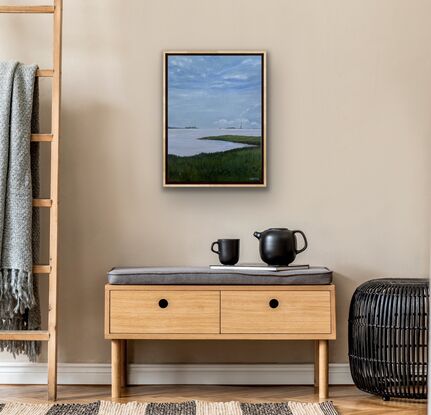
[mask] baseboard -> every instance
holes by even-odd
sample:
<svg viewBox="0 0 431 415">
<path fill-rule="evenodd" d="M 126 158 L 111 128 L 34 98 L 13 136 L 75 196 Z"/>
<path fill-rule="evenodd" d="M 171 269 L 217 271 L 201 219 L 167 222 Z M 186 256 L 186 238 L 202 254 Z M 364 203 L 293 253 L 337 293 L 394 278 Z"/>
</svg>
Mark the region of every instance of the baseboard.
<svg viewBox="0 0 431 415">
<path fill-rule="evenodd" d="M 129 369 L 129 384 L 133 385 L 142 384 L 211 384 L 226 385 L 230 384 L 253 385 L 300 384 L 304 385 L 313 384 L 314 374 L 313 364 L 130 364 Z M 109 364 L 83 364 L 75 363 L 71 364 L 61 363 L 58 368 L 58 384 L 110 384 L 111 368 Z M 0 363 L 0 384 L 45 384 L 47 379 L 47 364 L 12 362 Z M 331 364 L 329 370 L 329 384 L 353 384 L 348 364 Z"/>
</svg>

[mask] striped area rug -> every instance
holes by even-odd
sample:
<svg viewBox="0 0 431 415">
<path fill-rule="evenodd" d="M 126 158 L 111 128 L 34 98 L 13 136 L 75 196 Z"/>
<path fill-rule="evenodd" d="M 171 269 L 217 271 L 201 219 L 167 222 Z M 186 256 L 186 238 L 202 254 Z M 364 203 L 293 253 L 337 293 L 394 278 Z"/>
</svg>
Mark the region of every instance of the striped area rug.
<svg viewBox="0 0 431 415">
<path fill-rule="evenodd" d="M 13 403 L 0 404 L 0 415 L 339 415 L 331 402 L 315 403 L 288 402 L 284 403 L 257 403 L 221 402 L 190 401 L 181 403 L 143 403 L 133 402 L 125 404 L 112 403 L 107 401 L 100 401 L 88 404 L 35 404 Z"/>
</svg>

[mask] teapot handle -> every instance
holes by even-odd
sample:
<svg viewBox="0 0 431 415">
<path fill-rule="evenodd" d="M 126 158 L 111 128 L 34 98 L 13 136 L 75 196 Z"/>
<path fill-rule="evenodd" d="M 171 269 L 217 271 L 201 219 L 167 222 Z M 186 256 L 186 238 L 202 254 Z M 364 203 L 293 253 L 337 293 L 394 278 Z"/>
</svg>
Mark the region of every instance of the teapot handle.
<svg viewBox="0 0 431 415">
<path fill-rule="evenodd" d="M 303 248 L 299 250 L 295 249 L 296 250 L 296 254 L 298 254 L 304 251 L 305 251 L 308 246 L 308 242 L 306 237 L 304 233 L 302 231 L 298 230 L 295 230 L 291 232 L 295 235 L 297 233 L 301 234 L 303 238 L 304 242 L 304 246 Z M 296 240 L 297 242 L 297 239 Z"/>
</svg>

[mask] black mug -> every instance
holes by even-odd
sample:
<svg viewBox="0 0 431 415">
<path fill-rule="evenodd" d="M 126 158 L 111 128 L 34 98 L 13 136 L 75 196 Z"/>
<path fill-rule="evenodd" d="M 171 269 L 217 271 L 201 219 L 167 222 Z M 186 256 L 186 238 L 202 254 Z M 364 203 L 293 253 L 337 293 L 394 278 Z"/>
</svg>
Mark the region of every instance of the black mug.
<svg viewBox="0 0 431 415">
<path fill-rule="evenodd" d="M 219 239 L 211 244 L 211 251 L 219 255 L 219 260 L 221 264 L 226 265 L 234 265 L 238 262 L 239 258 L 239 239 Z M 218 247 L 218 251 L 214 249 L 215 245 L 219 246 Z"/>
</svg>

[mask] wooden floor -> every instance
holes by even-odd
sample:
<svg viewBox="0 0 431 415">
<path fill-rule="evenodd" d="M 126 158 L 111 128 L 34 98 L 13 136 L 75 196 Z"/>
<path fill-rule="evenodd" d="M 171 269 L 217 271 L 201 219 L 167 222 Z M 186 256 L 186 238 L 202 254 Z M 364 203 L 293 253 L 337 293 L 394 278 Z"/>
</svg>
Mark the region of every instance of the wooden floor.
<svg viewBox="0 0 431 415">
<path fill-rule="evenodd" d="M 135 401 L 158 402 L 178 402 L 188 400 L 226 401 L 235 400 L 245 402 L 277 402 L 291 400 L 318 402 L 318 397 L 313 387 L 309 386 L 216 386 L 190 385 L 172 386 L 162 385 L 160 386 L 135 386 L 127 388 L 124 393 L 125 397 L 116 401 L 121 402 Z M 368 415 L 372 414 L 381 415 L 389 414 L 406 415 L 426 415 L 426 403 L 420 401 L 416 402 L 399 400 L 384 402 L 379 398 L 364 393 L 352 386 L 331 386 L 330 391 L 330 397 L 341 415 L 349 415 L 353 414 Z M 59 386 L 58 402 L 89 402 L 97 400 L 110 400 L 110 386 Z M 0 401 L 16 401 L 32 403 L 44 402 L 46 398 L 46 386 L 8 386 L 0 385 Z"/>
</svg>

